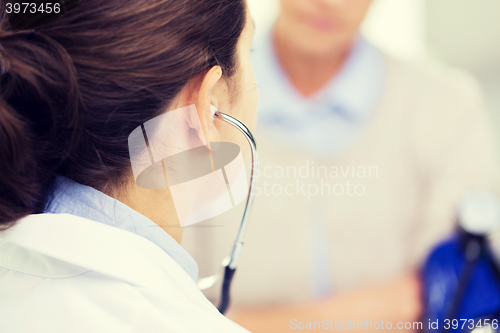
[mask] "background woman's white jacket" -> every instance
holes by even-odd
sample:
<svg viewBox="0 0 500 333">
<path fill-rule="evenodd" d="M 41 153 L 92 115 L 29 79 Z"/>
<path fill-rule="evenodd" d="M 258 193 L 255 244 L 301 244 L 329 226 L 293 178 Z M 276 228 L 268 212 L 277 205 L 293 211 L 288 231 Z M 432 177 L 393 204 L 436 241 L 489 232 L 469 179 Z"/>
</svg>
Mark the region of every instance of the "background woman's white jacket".
<svg viewBox="0 0 500 333">
<path fill-rule="evenodd" d="M 0 332 L 18 333 L 121 332 L 247 332 L 244 329 L 222 316 L 200 291 L 191 277 L 165 252 L 149 240 L 129 232 L 87 219 L 67 214 L 38 214 L 23 219 L 12 228 L 0 234 Z"/>
</svg>

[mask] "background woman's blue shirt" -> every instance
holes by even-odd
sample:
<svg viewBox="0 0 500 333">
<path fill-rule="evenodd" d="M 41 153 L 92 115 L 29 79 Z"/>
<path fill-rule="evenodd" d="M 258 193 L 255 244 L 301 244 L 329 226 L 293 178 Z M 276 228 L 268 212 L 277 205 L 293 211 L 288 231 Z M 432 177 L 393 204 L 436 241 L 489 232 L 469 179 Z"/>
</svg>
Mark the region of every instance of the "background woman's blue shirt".
<svg viewBox="0 0 500 333">
<path fill-rule="evenodd" d="M 357 38 L 346 61 L 339 72 L 322 89 L 311 96 L 306 97 L 300 94 L 292 84 L 278 60 L 275 49 L 271 30 L 255 42 L 252 62 L 259 89 L 259 105 L 258 126 L 275 140 L 289 146 L 304 150 L 315 155 L 319 158 L 329 158 L 337 156 L 350 148 L 363 134 L 381 99 L 385 78 L 385 61 L 382 53 L 362 36 Z"/>
<path fill-rule="evenodd" d="M 314 158 L 327 160 L 336 157 L 350 149 L 363 135 L 377 108 L 382 96 L 386 77 L 385 59 L 382 53 L 361 36 L 357 38 L 346 61 L 339 72 L 322 89 L 311 96 L 305 97 L 293 86 L 277 58 L 273 41 L 273 33 L 271 29 L 255 43 L 252 61 L 259 89 L 259 115 L 257 127 L 275 142 L 307 152 Z M 330 294 L 334 288 L 332 284 L 332 270 L 328 240 L 325 232 L 326 224 L 330 222 L 325 220 L 322 206 L 312 199 L 311 203 L 309 226 L 310 267 L 313 297 L 322 298 Z"/>
</svg>

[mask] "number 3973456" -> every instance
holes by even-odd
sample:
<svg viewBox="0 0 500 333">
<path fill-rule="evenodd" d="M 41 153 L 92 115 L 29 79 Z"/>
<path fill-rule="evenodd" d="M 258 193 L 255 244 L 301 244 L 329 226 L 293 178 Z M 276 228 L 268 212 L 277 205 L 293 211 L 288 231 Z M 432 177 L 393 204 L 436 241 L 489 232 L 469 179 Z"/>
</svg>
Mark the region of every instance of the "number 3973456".
<svg viewBox="0 0 500 333">
<path fill-rule="evenodd" d="M 38 3 L 40 4 L 34 3 L 25 3 L 18 2 L 14 3 L 6 3 L 6 14 L 37 14 L 42 13 L 51 14 L 53 13 L 58 15 L 61 11 L 61 7 L 60 3 Z"/>
<path fill-rule="evenodd" d="M 480 327 L 489 326 L 496 330 L 499 326 L 498 319 L 492 319 L 486 318 L 488 319 L 452 319 L 454 320 L 446 319 L 444 321 L 444 329 L 472 329 Z"/>
</svg>

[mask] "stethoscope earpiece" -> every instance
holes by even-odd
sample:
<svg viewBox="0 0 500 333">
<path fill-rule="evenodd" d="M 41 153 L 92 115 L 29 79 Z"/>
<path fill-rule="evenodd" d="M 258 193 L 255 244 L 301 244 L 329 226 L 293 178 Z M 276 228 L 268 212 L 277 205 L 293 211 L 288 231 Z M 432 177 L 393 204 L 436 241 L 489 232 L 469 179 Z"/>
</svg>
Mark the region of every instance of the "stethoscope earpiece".
<svg viewBox="0 0 500 333">
<path fill-rule="evenodd" d="M 210 106 L 212 119 L 213 118 L 215 117 L 215 114 L 218 110 L 215 106 L 211 105 Z"/>
</svg>

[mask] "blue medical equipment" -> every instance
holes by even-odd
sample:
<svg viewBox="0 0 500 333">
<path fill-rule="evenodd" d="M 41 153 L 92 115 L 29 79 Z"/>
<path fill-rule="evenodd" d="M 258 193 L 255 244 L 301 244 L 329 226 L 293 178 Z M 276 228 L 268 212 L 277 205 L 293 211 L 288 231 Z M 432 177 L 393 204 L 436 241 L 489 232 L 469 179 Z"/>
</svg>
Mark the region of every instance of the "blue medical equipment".
<svg viewBox="0 0 500 333">
<path fill-rule="evenodd" d="M 489 243 L 488 235 L 500 225 L 500 203 L 497 197 L 487 192 L 474 192 L 465 196 L 459 207 L 457 232 L 452 238 L 436 247 L 427 260 L 422 270 L 424 312 L 423 319 L 423 332 L 500 332 L 500 270 Z"/>
</svg>

